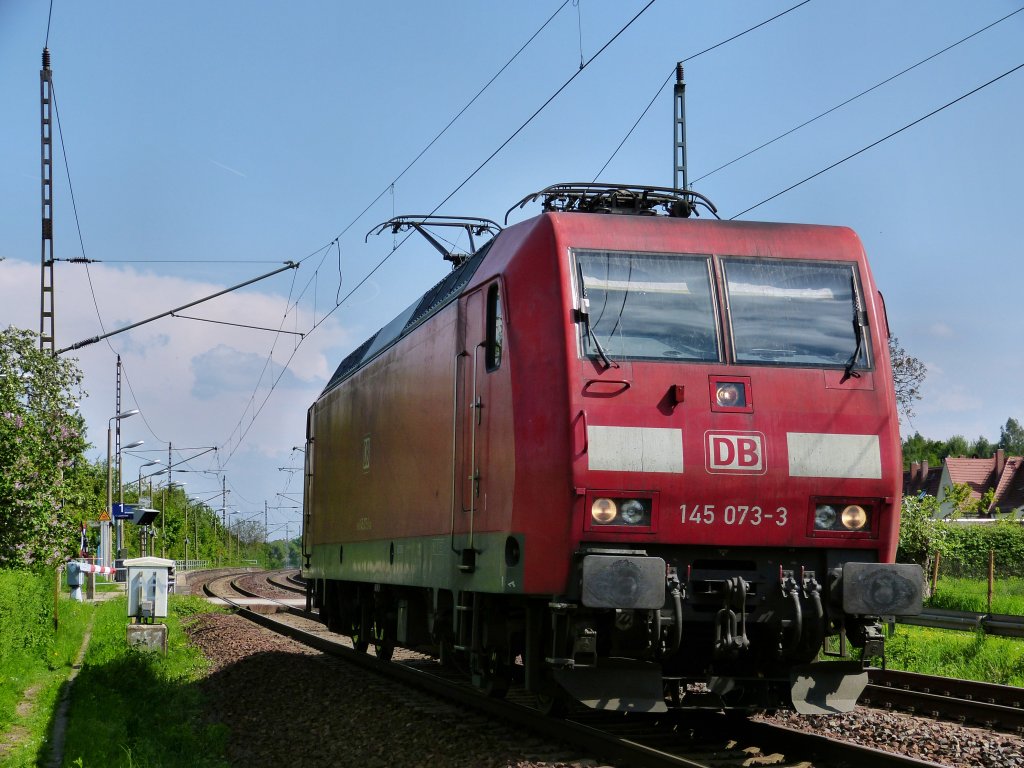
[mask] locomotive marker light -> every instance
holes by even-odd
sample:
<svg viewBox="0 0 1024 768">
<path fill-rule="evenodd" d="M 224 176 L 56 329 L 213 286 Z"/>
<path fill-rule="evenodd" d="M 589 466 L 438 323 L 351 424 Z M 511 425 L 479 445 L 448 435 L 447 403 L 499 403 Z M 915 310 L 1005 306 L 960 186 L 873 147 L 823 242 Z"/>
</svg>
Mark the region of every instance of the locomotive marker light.
<svg viewBox="0 0 1024 768">
<path fill-rule="evenodd" d="M 637 525 L 642 522 L 645 511 L 641 502 L 635 499 L 630 499 L 623 503 L 620 510 L 620 515 L 623 521 L 628 525 Z"/>
<path fill-rule="evenodd" d="M 815 515 L 815 529 L 820 530 L 830 530 L 835 525 L 838 515 L 835 509 L 830 505 L 825 504 L 816 506 Z"/>
</svg>

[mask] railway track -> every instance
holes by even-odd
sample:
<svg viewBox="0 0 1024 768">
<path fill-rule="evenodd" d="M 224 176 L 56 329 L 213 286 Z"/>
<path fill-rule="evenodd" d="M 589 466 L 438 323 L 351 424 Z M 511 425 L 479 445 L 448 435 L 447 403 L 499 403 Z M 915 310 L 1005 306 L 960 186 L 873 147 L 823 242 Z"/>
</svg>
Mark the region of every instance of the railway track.
<svg viewBox="0 0 1024 768">
<path fill-rule="evenodd" d="M 391 663 L 382 662 L 371 653 L 358 653 L 345 638 L 326 631 L 316 620 L 316 615 L 268 596 L 263 599 L 277 609 L 269 615 L 262 606 L 258 612 L 240 604 L 240 595 L 250 599 L 259 592 L 239 583 L 243 578 L 228 574 L 207 582 L 205 592 L 235 605 L 240 616 L 348 663 L 360 666 L 490 716 L 503 723 L 511 723 L 619 765 L 650 766 L 688 766 L 692 768 L 764 765 L 822 768 L 870 765 L 875 768 L 937 765 L 933 763 L 771 724 L 728 718 L 720 713 L 693 713 L 671 712 L 661 715 L 609 713 L 583 709 L 558 720 L 542 714 L 536 707 L 534 696 L 513 688 L 506 699 L 489 699 L 430 656 L 397 650 Z M 281 590 L 281 579 L 275 575 L 266 582 Z"/>
<path fill-rule="evenodd" d="M 1020 734 L 1024 734 L 1024 688 L 998 685 L 891 670 L 873 670 L 870 674 L 870 684 L 860 699 L 860 704 L 916 714 Z"/>
</svg>

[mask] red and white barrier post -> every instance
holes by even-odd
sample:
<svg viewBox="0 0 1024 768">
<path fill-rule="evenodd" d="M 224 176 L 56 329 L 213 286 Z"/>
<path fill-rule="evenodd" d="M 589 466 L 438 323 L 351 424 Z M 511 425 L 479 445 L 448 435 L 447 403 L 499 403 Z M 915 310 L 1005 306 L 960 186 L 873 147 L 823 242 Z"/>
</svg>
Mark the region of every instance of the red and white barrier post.
<svg viewBox="0 0 1024 768">
<path fill-rule="evenodd" d="M 71 598 L 83 603 L 82 585 L 85 573 L 95 573 L 111 575 L 115 573 L 116 569 L 112 567 L 95 565 L 90 563 L 84 563 L 76 561 L 70 561 L 67 565 L 67 577 L 68 585 L 71 590 Z"/>
</svg>

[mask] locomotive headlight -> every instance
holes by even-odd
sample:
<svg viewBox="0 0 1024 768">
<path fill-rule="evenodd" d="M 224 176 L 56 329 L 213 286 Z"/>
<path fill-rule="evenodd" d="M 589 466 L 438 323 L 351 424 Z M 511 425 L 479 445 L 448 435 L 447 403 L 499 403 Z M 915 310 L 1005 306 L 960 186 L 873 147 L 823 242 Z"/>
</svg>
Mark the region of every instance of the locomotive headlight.
<svg viewBox="0 0 1024 768">
<path fill-rule="evenodd" d="M 819 504 L 815 510 L 814 527 L 818 530 L 828 530 L 832 529 L 836 522 L 838 514 L 835 508 L 827 504 Z"/>
<path fill-rule="evenodd" d="M 613 521 L 617 514 L 617 509 L 614 501 L 608 498 L 598 498 L 593 501 L 591 512 L 594 522 L 598 524 L 607 524 Z"/>
<path fill-rule="evenodd" d="M 858 505 L 849 505 L 844 508 L 841 515 L 841 519 L 843 527 L 852 531 L 858 531 L 864 529 L 868 522 L 868 515 L 865 509 Z"/>
<path fill-rule="evenodd" d="M 628 525 L 635 525 L 639 524 L 643 521 L 645 512 L 644 506 L 639 500 L 633 499 L 628 499 L 622 503 L 620 510 L 620 515 L 623 522 Z"/>
<path fill-rule="evenodd" d="M 728 407 L 741 406 L 745 405 L 745 398 L 742 391 L 742 385 L 737 383 L 727 382 L 722 382 L 717 385 L 715 394 L 717 403 L 720 406 Z"/>
</svg>

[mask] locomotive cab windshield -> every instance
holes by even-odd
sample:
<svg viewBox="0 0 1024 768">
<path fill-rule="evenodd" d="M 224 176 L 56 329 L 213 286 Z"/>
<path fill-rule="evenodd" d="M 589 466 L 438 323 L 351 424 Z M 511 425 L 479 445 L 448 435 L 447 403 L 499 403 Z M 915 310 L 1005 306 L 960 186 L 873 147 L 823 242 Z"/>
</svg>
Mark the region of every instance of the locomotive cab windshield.
<svg viewBox="0 0 1024 768">
<path fill-rule="evenodd" d="M 719 258 L 727 312 L 719 311 L 714 281 L 714 258 L 706 255 L 576 250 L 573 254 L 581 322 L 579 347 L 583 357 L 673 362 L 720 362 L 723 358 L 719 317 L 727 315 L 730 359 L 739 364 L 850 368 L 868 368 L 869 333 L 860 306 L 856 264 L 726 256 Z"/>
</svg>

